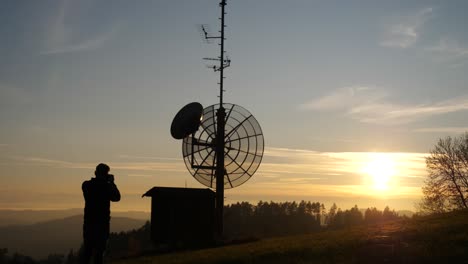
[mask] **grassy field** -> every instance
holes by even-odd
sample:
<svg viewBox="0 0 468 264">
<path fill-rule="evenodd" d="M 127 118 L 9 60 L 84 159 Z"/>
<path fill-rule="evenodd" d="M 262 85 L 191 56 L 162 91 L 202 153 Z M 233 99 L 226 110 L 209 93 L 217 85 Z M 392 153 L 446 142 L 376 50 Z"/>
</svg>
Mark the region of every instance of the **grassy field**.
<svg viewBox="0 0 468 264">
<path fill-rule="evenodd" d="M 156 263 L 468 263 L 468 211 L 450 213 L 409 220 L 402 220 L 384 223 L 377 225 L 353 227 L 348 229 L 333 231 L 328 231 L 307 235 L 266 239 L 254 242 L 208 249 L 175 253 L 156 256 L 145 256 L 117 261 L 116 263 L 125 264 Z"/>
</svg>

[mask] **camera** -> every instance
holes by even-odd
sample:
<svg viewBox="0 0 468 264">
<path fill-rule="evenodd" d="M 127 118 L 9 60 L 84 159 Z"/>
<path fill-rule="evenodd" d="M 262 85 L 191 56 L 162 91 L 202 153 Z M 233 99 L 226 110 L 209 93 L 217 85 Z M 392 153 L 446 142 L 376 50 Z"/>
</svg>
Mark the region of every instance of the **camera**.
<svg viewBox="0 0 468 264">
<path fill-rule="evenodd" d="M 107 181 L 113 183 L 114 181 L 114 175 L 110 174 L 108 174 L 107 177 Z"/>
</svg>

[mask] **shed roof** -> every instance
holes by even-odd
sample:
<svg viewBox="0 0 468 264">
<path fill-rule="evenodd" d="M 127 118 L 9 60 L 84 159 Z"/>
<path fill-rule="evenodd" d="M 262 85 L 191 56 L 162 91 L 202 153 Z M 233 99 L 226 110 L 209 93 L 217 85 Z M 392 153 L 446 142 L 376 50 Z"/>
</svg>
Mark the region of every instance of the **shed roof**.
<svg viewBox="0 0 468 264">
<path fill-rule="evenodd" d="M 176 197 L 189 197 L 194 198 L 211 197 L 215 198 L 215 192 L 210 189 L 206 188 L 205 189 L 195 188 L 189 188 L 167 187 L 158 187 L 156 186 L 147 191 L 146 193 L 141 196 L 144 197 L 152 197 L 156 196 L 161 197 L 169 197 L 167 198 Z"/>
</svg>

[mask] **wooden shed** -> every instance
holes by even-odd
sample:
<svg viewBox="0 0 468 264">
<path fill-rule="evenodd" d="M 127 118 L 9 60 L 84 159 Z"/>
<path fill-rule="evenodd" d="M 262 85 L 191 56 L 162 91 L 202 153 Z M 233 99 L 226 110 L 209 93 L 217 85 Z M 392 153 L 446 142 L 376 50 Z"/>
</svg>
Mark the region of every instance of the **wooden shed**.
<svg viewBox="0 0 468 264">
<path fill-rule="evenodd" d="M 209 189 L 182 188 L 162 187 L 153 187 L 142 196 L 152 197 L 151 208 L 151 237 L 154 243 L 159 244 L 166 244 L 174 246 L 205 246 L 212 243 L 214 238 L 215 224 L 214 220 L 215 212 L 215 192 Z"/>
</svg>

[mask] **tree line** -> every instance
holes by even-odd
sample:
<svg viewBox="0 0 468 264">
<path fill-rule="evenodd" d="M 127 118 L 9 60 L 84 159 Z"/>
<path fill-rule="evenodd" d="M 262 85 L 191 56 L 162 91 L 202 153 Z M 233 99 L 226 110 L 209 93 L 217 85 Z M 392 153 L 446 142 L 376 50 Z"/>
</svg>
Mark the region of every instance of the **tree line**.
<svg viewBox="0 0 468 264">
<path fill-rule="evenodd" d="M 10 255 L 7 248 L 0 248 L 0 264 L 78 264 L 79 262 L 78 258 L 78 254 L 71 250 L 70 250 L 69 254 L 65 255 L 61 254 L 50 254 L 45 258 L 40 260 L 36 260 L 29 256 L 18 253 L 14 253 Z"/>
<path fill-rule="evenodd" d="M 318 202 L 303 201 L 299 202 L 266 202 L 260 201 L 257 205 L 253 205 L 247 202 L 245 202 L 227 205 L 224 210 L 225 215 L 224 219 L 225 235 L 230 238 L 259 237 L 269 237 L 309 233 L 320 230 L 322 215 L 326 214 L 324 205 Z"/>
<path fill-rule="evenodd" d="M 352 209 L 343 210 L 333 204 L 328 211 L 322 203 L 306 201 L 296 202 L 268 202 L 260 201 L 256 205 L 246 202 L 225 205 L 225 235 L 229 240 L 257 239 L 271 237 L 314 233 L 326 229 L 339 229 L 364 224 L 372 224 L 395 219 L 399 217 L 395 211 L 387 207 L 382 211 L 375 208 L 370 208 L 361 211 L 356 205 Z M 149 221 L 139 229 L 123 232 L 110 234 L 108 245 L 107 258 L 112 259 L 139 255 L 154 248 L 150 239 L 151 226 Z M 71 250 L 68 254 L 50 254 L 46 259 L 36 260 L 30 257 L 16 253 L 8 254 L 8 249 L 0 249 L 0 264 L 79 264 L 79 252 Z"/>
</svg>

